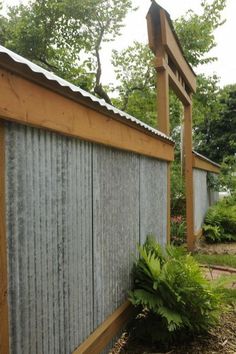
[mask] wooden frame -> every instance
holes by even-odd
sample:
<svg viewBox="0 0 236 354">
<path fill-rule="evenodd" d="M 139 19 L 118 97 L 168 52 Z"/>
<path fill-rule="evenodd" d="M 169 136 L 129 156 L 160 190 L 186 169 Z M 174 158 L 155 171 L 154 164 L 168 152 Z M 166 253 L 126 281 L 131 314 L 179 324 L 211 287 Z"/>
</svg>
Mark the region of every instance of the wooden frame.
<svg viewBox="0 0 236 354">
<path fill-rule="evenodd" d="M 149 45 L 156 57 L 157 83 L 158 117 L 158 128 L 169 136 L 169 87 L 171 87 L 184 106 L 184 162 L 186 193 L 186 209 L 187 231 L 187 243 L 189 251 L 193 250 L 195 241 L 194 232 L 193 187 L 193 170 L 192 147 L 192 95 L 196 90 L 196 76 L 192 69 L 186 60 L 176 34 L 175 34 L 169 14 L 163 8 L 153 1 L 148 13 L 147 18 Z M 168 218 L 168 224 L 170 224 L 170 188 L 168 188 L 168 208 L 167 212 Z M 170 171 L 168 171 L 168 185 L 170 185 Z M 169 238 L 169 225 L 168 227 L 168 240 Z"/>
<path fill-rule="evenodd" d="M 90 108 L 84 106 L 47 88 L 38 85 L 8 71 L 0 69 L 1 84 L 0 101 L 0 116 L 5 119 L 41 128 L 49 129 L 66 135 L 78 137 L 82 139 L 133 152 L 167 161 L 173 161 L 174 157 L 174 143 L 160 136 L 148 133 L 148 132 L 125 123 Z"/>
<path fill-rule="evenodd" d="M 214 173 L 219 174 L 220 172 L 220 167 L 218 164 L 214 163 L 211 161 L 198 154 L 196 155 L 193 151 L 192 156 L 193 161 L 192 163 L 194 168 L 203 170 Z"/>
<path fill-rule="evenodd" d="M 111 315 L 82 343 L 72 354 L 99 354 L 106 346 L 115 335 L 117 333 L 121 330 L 135 312 L 129 300 L 122 305 Z"/>
<path fill-rule="evenodd" d="M 8 310 L 8 291 L 7 260 L 7 244 L 6 237 L 5 214 L 5 139 L 4 124 L 0 120 L 0 354 L 9 354 L 9 333 Z"/>
</svg>

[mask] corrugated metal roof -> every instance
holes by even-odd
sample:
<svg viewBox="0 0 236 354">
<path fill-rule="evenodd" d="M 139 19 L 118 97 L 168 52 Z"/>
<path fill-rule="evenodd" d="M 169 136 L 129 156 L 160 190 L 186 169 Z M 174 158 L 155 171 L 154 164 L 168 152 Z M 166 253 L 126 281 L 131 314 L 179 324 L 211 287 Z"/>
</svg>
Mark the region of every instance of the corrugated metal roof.
<svg viewBox="0 0 236 354">
<path fill-rule="evenodd" d="M 106 103 L 104 99 L 100 99 L 63 79 L 33 63 L 25 58 L 19 55 L 0 45 L 0 66 L 4 66 L 4 62 L 2 58 L 9 60 L 11 63 L 11 69 L 13 72 L 16 71 L 17 66 L 24 66 L 31 71 L 32 79 L 35 81 L 39 80 L 43 76 L 49 82 L 53 82 L 59 85 L 61 89 L 61 93 L 63 94 L 63 89 L 71 90 L 71 92 L 76 93 L 78 99 L 82 97 L 88 100 L 93 104 L 94 108 L 99 107 L 103 109 L 103 111 L 107 111 L 111 113 L 125 121 L 142 128 L 150 133 L 160 137 L 172 143 L 174 143 L 172 139 L 161 132 L 151 127 L 143 122 L 132 116 L 122 111 L 107 103 Z"/>
</svg>

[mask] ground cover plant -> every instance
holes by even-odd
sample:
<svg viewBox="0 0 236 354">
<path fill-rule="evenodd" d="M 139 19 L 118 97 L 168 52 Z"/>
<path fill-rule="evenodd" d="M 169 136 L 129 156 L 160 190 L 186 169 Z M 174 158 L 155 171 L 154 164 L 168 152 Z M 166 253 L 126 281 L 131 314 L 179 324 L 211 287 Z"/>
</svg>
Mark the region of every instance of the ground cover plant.
<svg viewBox="0 0 236 354">
<path fill-rule="evenodd" d="M 191 255 L 187 254 L 183 249 L 169 246 L 165 250 L 158 245 L 152 237 L 148 237 L 144 245 L 139 247 L 140 258 L 136 262 L 134 266 L 134 288 L 130 295 L 130 299 L 134 306 L 138 308 L 142 314 L 135 325 L 135 332 L 139 339 L 147 340 L 153 343 L 160 343 L 166 346 L 177 339 L 189 337 L 198 333 L 207 332 L 210 328 L 216 324 L 219 312 L 219 304 L 220 298 L 219 293 L 204 277 L 198 264 Z"/>
<path fill-rule="evenodd" d="M 209 209 L 206 215 L 204 222 L 203 229 L 203 233 L 207 242 L 211 243 L 224 242 L 236 242 L 236 197 L 228 197 L 230 198 L 225 198 L 217 203 Z"/>
<path fill-rule="evenodd" d="M 200 263 L 208 265 L 217 265 L 229 267 L 236 268 L 236 255 L 224 254 L 209 254 L 211 255 L 206 254 L 202 254 L 198 253 L 200 254 L 194 254 L 193 257 Z"/>
</svg>

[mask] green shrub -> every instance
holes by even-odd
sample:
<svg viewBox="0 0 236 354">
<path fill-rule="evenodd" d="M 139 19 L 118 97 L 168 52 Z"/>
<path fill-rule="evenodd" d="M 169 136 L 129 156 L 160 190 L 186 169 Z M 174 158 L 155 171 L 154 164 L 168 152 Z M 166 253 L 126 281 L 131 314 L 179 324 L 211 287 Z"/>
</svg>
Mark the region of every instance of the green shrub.
<svg viewBox="0 0 236 354">
<path fill-rule="evenodd" d="M 174 245 L 181 245 L 186 242 L 186 222 L 184 218 L 180 215 L 181 216 L 175 216 L 171 217 L 170 229 L 171 243 Z"/>
<path fill-rule="evenodd" d="M 221 230 L 219 226 L 215 225 L 207 224 L 209 225 L 203 225 L 203 231 L 206 238 L 209 243 L 212 243 L 221 242 Z"/>
<path fill-rule="evenodd" d="M 185 253 L 182 249 L 169 246 L 164 250 L 153 239 L 149 237 L 143 246 L 139 246 L 139 251 L 140 257 L 134 265 L 134 288 L 130 295 L 130 299 L 134 306 L 140 307 L 143 311 L 143 315 L 136 325 L 136 331 L 139 337 L 156 342 L 170 343 L 175 338 L 207 331 L 212 326 L 216 323 L 218 314 L 219 297 L 208 281 L 204 277 L 197 262 L 189 255 Z"/>
<path fill-rule="evenodd" d="M 236 202 L 234 197 L 230 197 L 224 199 L 213 206 L 209 209 L 206 215 L 203 227 L 204 234 L 208 242 L 225 242 L 236 241 Z"/>
</svg>

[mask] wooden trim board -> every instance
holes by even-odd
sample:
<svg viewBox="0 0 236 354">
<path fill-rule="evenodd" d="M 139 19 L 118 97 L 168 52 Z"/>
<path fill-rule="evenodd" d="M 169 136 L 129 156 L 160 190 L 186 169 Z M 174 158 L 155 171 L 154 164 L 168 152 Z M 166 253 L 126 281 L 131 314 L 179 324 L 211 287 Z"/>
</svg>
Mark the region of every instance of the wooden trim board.
<svg viewBox="0 0 236 354">
<path fill-rule="evenodd" d="M 99 354 L 106 346 L 111 340 L 124 326 L 132 316 L 134 313 L 134 309 L 130 302 L 128 301 L 122 305 L 111 315 L 82 343 L 72 354 Z"/>
<path fill-rule="evenodd" d="M 167 52 L 171 57 L 178 69 L 181 73 L 189 86 L 192 92 L 196 92 L 196 77 L 191 70 L 188 64 L 181 51 L 171 28 L 165 12 L 164 10 L 161 10 L 160 13 L 161 20 L 162 34 L 163 32 L 162 39 L 163 44 L 166 48 Z"/>
<path fill-rule="evenodd" d="M 56 132 L 109 146 L 168 161 L 173 161 L 174 157 L 174 144 L 158 136 L 151 135 L 113 118 L 107 116 L 50 90 L 2 69 L 0 72 L 0 116 L 5 119 L 28 125 L 51 130 Z"/>
<path fill-rule="evenodd" d="M 193 251 L 195 242 L 194 231 L 194 203 L 193 178 L 192 155 L 192 105 L 184 106 L 184 144 L 185 166 L 185 183 L 186 205 L 186 210 L 187 232 L 187 246 L 189 251 Z"/>
<path fill-rule="evenodd" d="M 7 265 L 7 242 L 6 237 L 5 214 L 5 135 L 3 122 L 0 121 L 0 354 L 9 354 L 9 336 L 8 313 L 8 288 Z"/>
<path fill-rule="evenodd" d="M 197 169 L 206 170 L 204 171 L 212 172 L 218 174 L 220 173 L 220 167 L 218 167 L 206 160 L 197 156 L 193 153 L 192 155 L 193 163 L 193 167 Z"/>
</svg>

